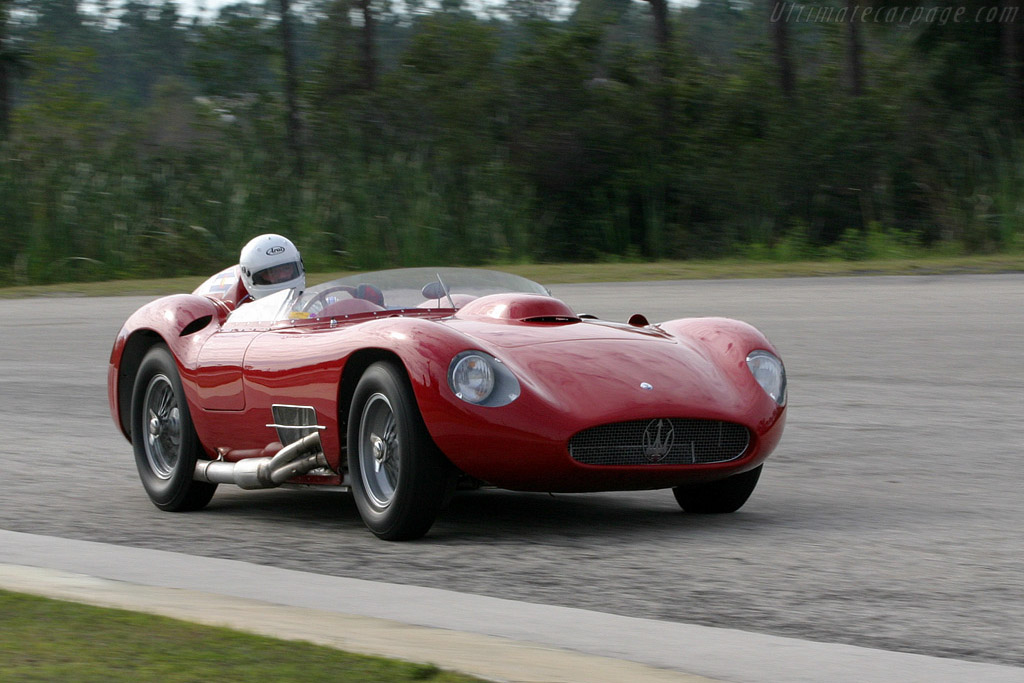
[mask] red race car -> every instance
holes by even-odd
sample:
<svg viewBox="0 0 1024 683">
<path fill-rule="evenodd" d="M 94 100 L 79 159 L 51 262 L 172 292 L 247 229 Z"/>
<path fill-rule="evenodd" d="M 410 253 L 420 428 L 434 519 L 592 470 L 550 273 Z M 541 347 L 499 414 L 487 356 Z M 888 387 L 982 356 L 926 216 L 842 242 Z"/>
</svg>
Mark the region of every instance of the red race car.
<svg viewBox="0 0 1024 683">
<path fill-rule="evenodd" d="M 115 340 L 107 379 L 112 419 L 132 443 L 141 480 L 153 503 L 164 510 L 195 510 L 206 506 L 220 483 L 252 489 L 294 484 L 350 487 L 366 527 L 383 540 L 418 538 L 428 531 L 448 496 L 458 489 L 488 485 L 521 491 L 578 492 L 672 488 L 681 508 L 692 513 L 725 513 L 740 509 L 754 489 L 764 461 L 779 442 L 785 421 L 786 377 L 783 364 L 765 336 L 744 322 L 721 318 L 691 318 L 651 324 L 639 313 L 623 324 L 579 315 L 537 283 L 510 274 L 476 269 L 399 269 L 346 277 L 302 290 L 288 289 L 240 306 L 245 294 L 236 266 L 213 277 L 192 293 L 164 297 L 142 307 L 128 319 Z"/>
</svg>

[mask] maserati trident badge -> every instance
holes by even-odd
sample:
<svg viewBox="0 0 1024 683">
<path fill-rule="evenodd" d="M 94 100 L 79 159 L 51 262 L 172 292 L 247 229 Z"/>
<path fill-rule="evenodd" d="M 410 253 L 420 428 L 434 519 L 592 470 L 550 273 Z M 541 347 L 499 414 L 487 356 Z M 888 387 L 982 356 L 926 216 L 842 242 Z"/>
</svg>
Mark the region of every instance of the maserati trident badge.
<svg viewBox="0 0 1024 683">
<path fill-rule="evenodd" d="M 655 463 L 662 461 L 671 451 L 674 441 L 674 427 L 670 421 L 665 419 L 657 419 L 649 422 L 643 432 L 642 443 L 643 454 L 650 462 Z"/>
</svg>

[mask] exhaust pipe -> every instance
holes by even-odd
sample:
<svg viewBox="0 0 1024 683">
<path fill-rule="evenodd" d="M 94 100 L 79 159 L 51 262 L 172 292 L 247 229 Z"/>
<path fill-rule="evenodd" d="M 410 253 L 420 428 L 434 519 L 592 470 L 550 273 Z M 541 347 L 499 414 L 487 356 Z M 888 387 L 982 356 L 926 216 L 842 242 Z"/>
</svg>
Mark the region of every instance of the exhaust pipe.
<svg viewBox="0 0 1024 683">
<path fill-rule="evenodd" d="M 244 489 L 260 489 L 277 487 L 293 477 L 300 476 L 316 468 L 329 467 L 322 449 L 318 432 L 313 432 L 280 449 L 273 457 L 248 458 L 237 462 L 198 460 L 192 479 L 209 483 L 222 484 L 234 484 Z"/>
</svg>

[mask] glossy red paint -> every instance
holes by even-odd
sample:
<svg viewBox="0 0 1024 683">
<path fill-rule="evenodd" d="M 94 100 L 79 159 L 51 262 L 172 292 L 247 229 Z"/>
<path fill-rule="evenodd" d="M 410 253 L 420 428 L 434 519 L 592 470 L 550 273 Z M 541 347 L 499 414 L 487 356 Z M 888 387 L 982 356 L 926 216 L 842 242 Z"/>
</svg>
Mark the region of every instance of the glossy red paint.
<svg viewBox="0 0 1024 683">
<path fill-rule="evenodd" d="M 231 306 L 222 301 L 195 295 L 180 294 L 160 298 L 140 308 L 123 325 L 116 338 L 112 349 L 108 371 L 108 395 L 111 412 L 115 422 L 129 439 L 126 413 L 136 370 L 143 355 L 155 343 L 162 343 L 168 346 L 183 371 L 196 366 L 196 356 L 204 341 L 222 326 L 231 310 Z M 191 386 L 185 385 L 191 404 L 198 396 Z"/>
<path fill-rule="evenodd" d="M 575 318 L 576 314 L 563 302 L 554 298 L 536 295 L 508 293 L 484 296 L 469 302 L 460 309 L 458 315 L 459 319 L 480 319 L 514 321 L 543 318 Z"/>
<path fill-rule="evenodd" d="M 587 321 L 562 325 L 518 323 L 498 327 L 475 321 L 461 321 L 461 313 L 447 325 L 478 341 L 477 347 L 499 357 L 520 380 L 523 395 L 502 409 L 475 406 L 456 399 L 445 383 L 418 387 L 417 397 L 432 437 L 446 455 L 465 472 L 503 488 L 543 491 L 582 491 L 667 487 L 690 481 L 723 477 L 755 467 L 773 450 L 782 434 L 785 411 L 759 388 L 745 365 L 746 354 L 755 349 L 775 350 L 761 334 L 749 326 L 732 320 L 677 321 L 677 325 L 724 329 L 723 334 L 694 338 L 674 336 L 661 329 Z M 716 465 L 669 465 L 629 467 L 587 466 L 572 460 L 566 447 L 571 436 L 586 428 L 606 423 L 664 417 L 682 417 L 730 421 L 748 426 L 755 438 L 743 459 Z M 643 381 L 653 386 L 649 392 L 640 388 Z"/>
<path fill-rule="evenodd" d="M 347 398 L 341 391 L 347 364 L 357 353 L 392 358 L 404 367 L 428 431 L 442 452 L 465 474 L 504 488 L 538 491 L 587 491 L 660 488 L 725 477 L 758 466 L 779 443 L 786 412 L 761 390 L 746 366 L 746 355 L 756 349 L 776 350 L 759 331 L 741 322 L 719 318 L 685 319 L 644 327 L 575 318 L 575 313 L 558 299 L 526 294 L 503 294 L 480 297 L 458 310 L 357 310 L 335 319 L 314 318 L 262 324 L 225 324 L 231 304 L 194 294 L 165 297 L 142 308 L 127 321 L 114 343 L 108 380 L 112 416 L 128 437 L 121 415 L 129 404 L 133 371 L 149 343 L 165 342 L 177 361 L 195 427 L 208 455 L 233 460 L 264 455 L 279 447 L 271 413 L 272 404 L 311 406 L 316 410 L 324 451 L 331 466 L 342 475 Z M 568 453 L 568 439 L 581 430 L 606 423 L 668 417 L 699 418 L 740 423 L 752 432 L 750 447 L 740 460 L 712 465 L 587 466 L 574 461 Z M 481 350 L 501 360 L 520 382 L 522 395 L 504 407 L 482 407 L 462 401 L 448 388 L 447 373 L 453 356 L 465 350 Z M 340 477 L 301 480 L 341 483 Z"/>
</svg>

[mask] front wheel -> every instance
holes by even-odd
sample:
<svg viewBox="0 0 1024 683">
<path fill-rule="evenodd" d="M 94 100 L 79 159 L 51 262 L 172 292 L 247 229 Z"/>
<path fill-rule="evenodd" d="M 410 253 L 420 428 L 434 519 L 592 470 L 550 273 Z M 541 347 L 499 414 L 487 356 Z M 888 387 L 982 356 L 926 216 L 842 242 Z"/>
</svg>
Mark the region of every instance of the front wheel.
<svg viewBox="0 0 1024 683">
<path fill-rule="evenodd" d="M 673 490 L 676 500 L 685 512 L 703 514 L 732 513 L 741 508 L 752 493 L 759 479 L 763 465 L 751 470 L 715 482 L 677 486 Z"/>
<path fill-rule="evenodd" d="M 131 434 L 137 468 L 143 485 L 151 500 L 158 508 L 169 511 L 189 511 L 201 509 L 207 505 L 216 490 L 216 484 L 194 481 L 193 476 L 197 460 L 205 455 L 193 426 L 174 358 L 166 347 L 160 345 L 152 348 L 143 359 L 135 379 L 131 408 Z"/>
<path fill-rule="evenodd" d="M 423 536 L 433 524 L 444 500 L 449 469 L 447 462 L 429 436 L 405 376 L 393 363 L 377 362 L 365 371 L 355 390 L 348 418 L 348 466 L 355 502 L 365 524 L 375 535 L 384 540 L 411 540 Z"/>
</svg>

